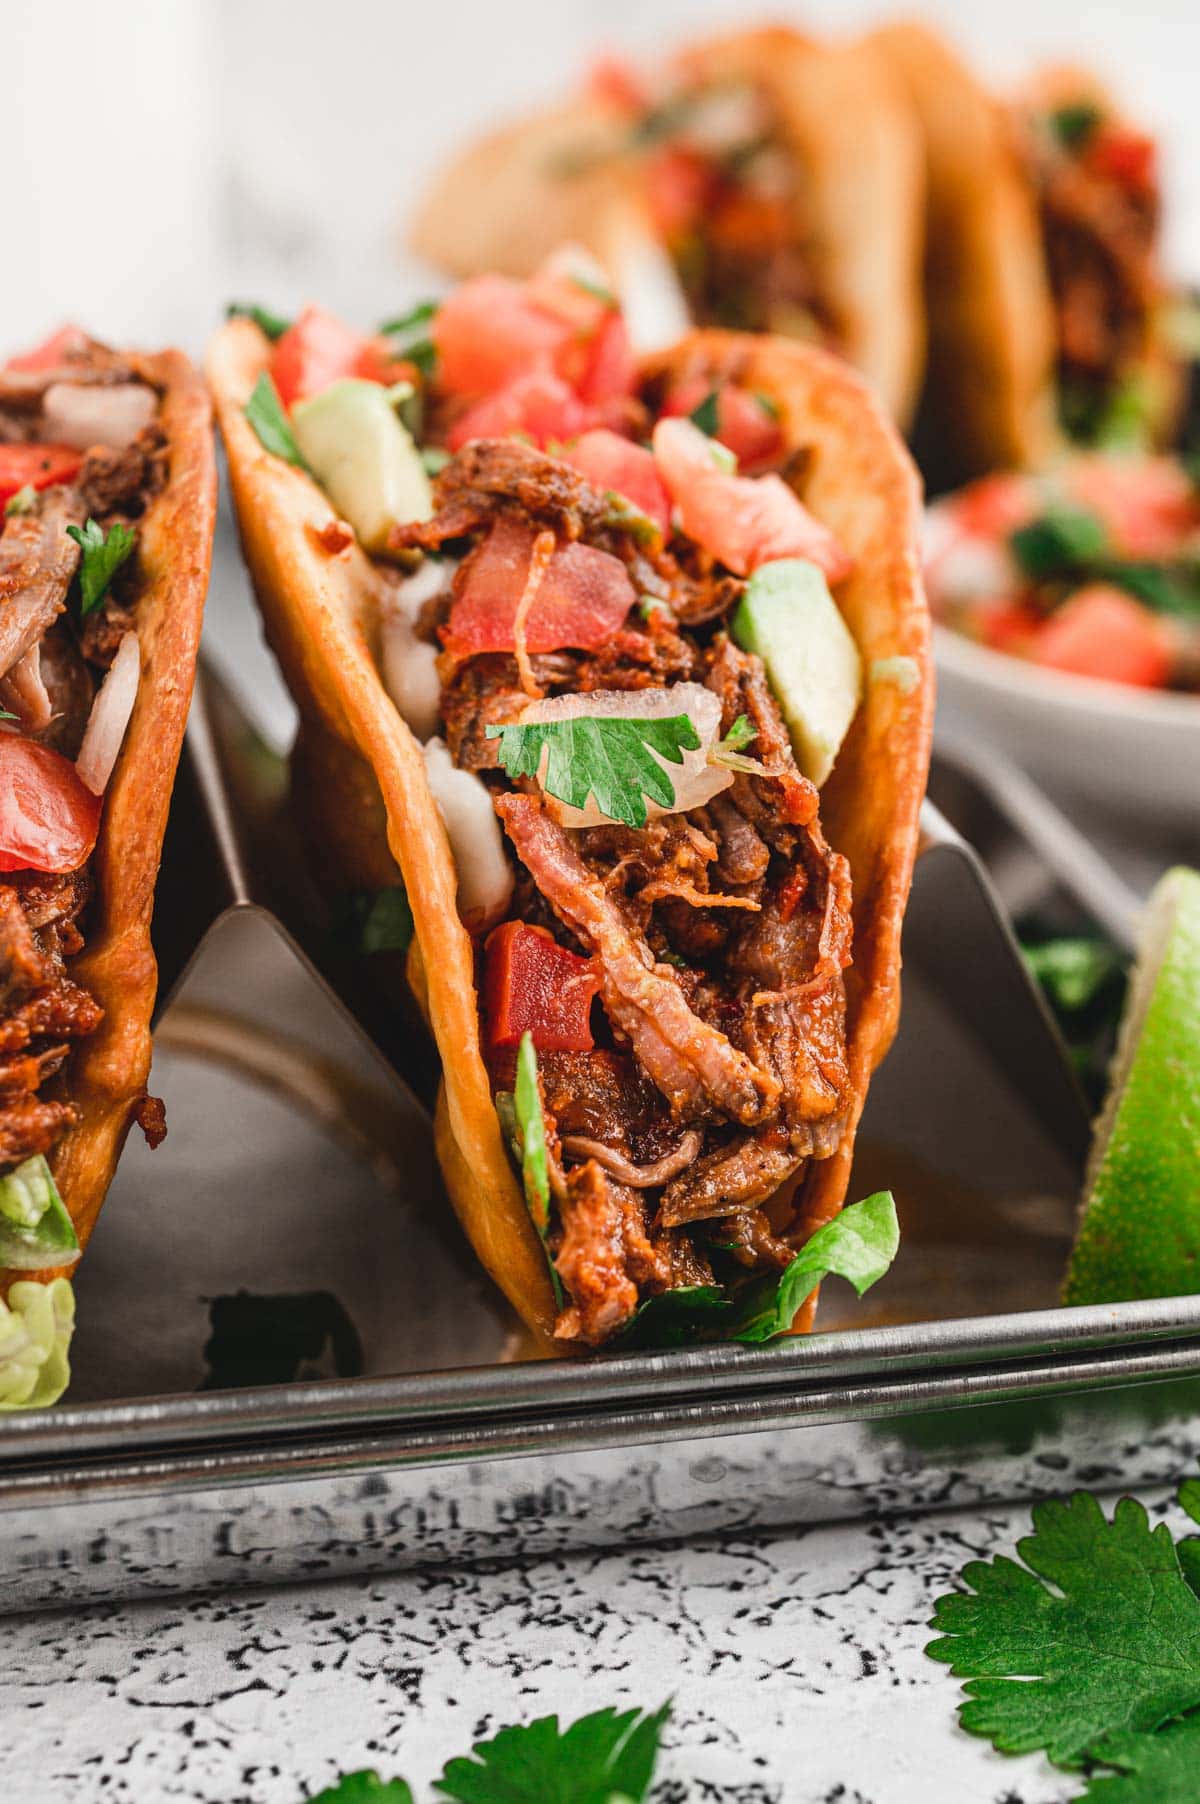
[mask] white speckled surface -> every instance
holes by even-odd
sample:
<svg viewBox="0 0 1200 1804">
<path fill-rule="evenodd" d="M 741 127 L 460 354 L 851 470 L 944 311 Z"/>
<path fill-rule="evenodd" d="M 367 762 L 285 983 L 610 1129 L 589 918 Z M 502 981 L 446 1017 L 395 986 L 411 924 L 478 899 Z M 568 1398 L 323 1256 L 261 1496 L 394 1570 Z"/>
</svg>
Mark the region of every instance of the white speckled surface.
<svg viewBox="0 0 1200 1804">
<path fill-rule="evenodd" d="M 344 1769 L 369 1764 L 410 1778 L 421 1800 L 444 1760 L 505 1723 L 554 1710 L 568 1718 L 608 1703 L 652 1706 L 671 1693 L 677 1702 L 654 1798 L 661 1804 L 712 1799 L 757 1804 L 1066 1804 L 1079 1788 L 1038 1759 L 1005 1760 L 955 1726 L 956 1681 L 923 1654 L 931 1606 L 966 1560 L 1008 1550 L 1029 1525 L 1026 1505 L 607 1554 L 539 1560 L 526 1566 L 437 1572 L 9 1620 L 0 1624 L 0 1708 L 7 1774 L 23 1776 L 12 1804 L 159 1804 L 297 1804 Z M 1142 1493 L 1153 1516 L 1177 1517 L 1167 1492 Z"/>
</svg>

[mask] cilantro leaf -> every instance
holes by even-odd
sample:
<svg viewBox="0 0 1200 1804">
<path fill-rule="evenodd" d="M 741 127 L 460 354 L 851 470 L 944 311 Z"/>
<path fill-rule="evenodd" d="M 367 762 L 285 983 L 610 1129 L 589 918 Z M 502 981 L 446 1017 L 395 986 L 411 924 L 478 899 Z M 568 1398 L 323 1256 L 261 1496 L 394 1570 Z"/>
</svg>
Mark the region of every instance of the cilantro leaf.
<svg viewBox="0 0 1200 1804">
<path fill-rule="evenodd" d="M 1039 944 L 1022 945 L 1022 952 L 1032 974 L 1045 991 L 1055 1010 L 1073 1013 L 1086 1009 L 1098 997 L 1114 975 L 1122 970 L 1122 959 L 1107 941 L 1083 936 L 1056 937 Z"/>
<path fill-rule="evenodd" d="M 37 499 L 37 491 L 32 483 L 27 483 L 8 498 L 4 510 L 5 518 L 27 514 L 33 510 Z"/>
<path fill-rule="evenodd" d="M 722 749 L 732 751 L 740 751 L 757 737 L 757 731 L 746 714 L 739 714 L 732 724 L 729 731 L 720 742 Z"/>
<path fill-rule="evenodd" d="M 713 388 L 688 416 L 695 425 L 710 438 L 715 438 L 718 432 L 719 424 L 718 412 L 719 392 L 718 388 Z"/>
<path fill-rule="evenodd" d="M 67 534 L 81 547 L 80 580 L 81 598 L 80 615 L 85 618 L 101 603 L 116 572 L 130 558 L 136 542 L 136 531 L 118 522 L 105 533 L 96 520 L 89 515 L 82 529 L 73 524 L 66 527 Z"/>
<path fill-rule="evenodd" d="M 1200 1704 L 1200 1599 L 1189 1588 L 1166 1525 L 1151 1530 L 1144 1507 L 1128 1497 L 1120 1501 L 1110 1523 L 1093 1496 L 1080 1492 L 1067 1502 L 1046 1501 L 1033 1509 L 1034 1532 L 1017 1546 L 1024 1565 L 1003 1556 L 966 1565 L 961 1580 L 972 1589 L 940 1598 L 930 1625 L 944 1632 L 926 1651 L 968 1681 L 960 1716 L 963 1727 L 1011 1754 L 1044 1750 L 1057 1765 L 1077 1765 L 1110 1736 L 1150 1730 Z"/>
<path fill-rule="evenodd" d="M 1099 108 L 1092 102 L 1081 102 L 1062 106 L 1052 112 L 1049 121 L 1053 134 L 1065 148 L 1073 150 L 1082 148 L 1102 121 L 1102 114 Z"/>
<path fill-rule="evenodd" d="M 353 891 L 339 898 L 332 923 L 333 937 L 338 946 L 357 954 L 406 951 L 412 937 L 413 919 L 404 886 L 397 884 L 378 891 Z"/>
<path fill-rule="evenodd" d="M 440 302 L 427 300 L 416 305 L 405 314 L 383 324 L 379 330 L 392 341 L 391 348 L 396 356 L 413 364 L 427 379 L 433 376 L 436 366 L 436 344 L 428 330 L 439 309 Z"/>
<path fill-rule="evenodd" d="M 4 708 L 0 707 L 0 720 L 14 721 L 19 718 L 16 714 Z"/>
<path fill-rule="evenodd" d="M 556 1715 L 544 1717 L 524 1726 L 503 1729 L 490 1740 L 474 1744 L 473 1757 L 449 1761 L 434 1789 L 461 1804 L 570 1804 L 615 1804 L 615 1799 L 641 1804 L 652 1780 L 662 1729 L 670 1714 L 669 1703 L 651 1715 L 635 1708 L 619 1713 L 610 1707 L 587 1715 L 560 1731 Z"/>
<path fill-rule="evenodd" d="M 324 1790 L 309 1800 L 309 1804 L 414 1804 L 412 1791 L 405 1781 L 398 1778 L 388 1781 L 382 1781 L 374 1770 L 363 1769 L 343 1776 L 332 1786 Z"/>
<path fill-rule="evenodd" d="M 761 390 L 753 390 L 753 394 L 760 407 L 769 419 L 777 422 L 781 417 L 781 409 L 779 403 L 769 394 Z"/>
<path fill-rule="evenodd" d="M 583 716 L 546 722 L 514 723 L 486 728 L 488 738 L 500 738 L 499 760 L 511 778 L 538 777 L 544 748 L 547 754 L 545 776 L 538 778 L 546 792 L 572 807 L 583 809 L 591 796 L 605 816 L 633 828 L 644 828 L 647 818 L 646 797 L 668 810 L 675 802 L 675 788 L 659 759 L 682 765 L 684 750 L 699 749 L 700 738 L 688 715 L 663 718 Z"/>
<path fill-rule="evenodd" d="M 290 328 L 292 321 L 256 304 L 235 302 L 230 302 L 226 309 L 226 319 L 244 317 L 253 321 L 270 341 L 275 342 Z"/>
<path fill-rule="evenodd" d="M 382 335 L 391 337 L 424 336 L 424 330 L 437 314 L 441 303 L 431 298 L 416 304 L 406 313 L 381 324 L 379 330 Z"/>
<path fill-rule="evenodd" d="M 1093 513 L 1075 507 L 1052 506 L 1037 518 L 1011 532 L 1009 536 L 1010 546 L 1024 573 L 1034 581 L 1092 565 L 1108 548 L 1107 532 L 1101 520 Z"/>
<path fill-rule="evenodd" d="M 899 1230 L 892 1193 L 880 1192 L 848 1207 L 817 1231 L 781 1273 L 771 1273 L 735 1287 L 696 1286 L 663 1292 L 643 1303 L 620 1338 L 622 1348 L 683 1345 L 700 1340 L 732 1340 L 755 1345 L 787 1331 L 806 1297 L 829 1276 L 842 1276 L 852 1283 L 860 1296 L 887 1271 L 899 1246 Z"/>
<path fill-rule="evenodd" d="M 572 270 L 569 277 L 571 283 L 584 293 L 609 308 L 615 308 L 617 304 L 617 297 L 609 286 L 578 270 Z"/>
<path fill-rule="evenodd" d="M 1106 1765 L 1120 1770 L 1117 1774 L 1092 1775 L 1077 1804 L 1194 1804 L 1197 1797 L 1197 1774 L 1200 1770 L 1200 1714 L 1193 1714 L 1154 1734 L 1133 1734 L 1114 1737 L 1100 1744 L 1093 1754 Z"/>
<path fill-rule="evenodd" d="M 1144 604 L 1157 612 L 1200 620 L 1200 569 L 1194 564 L 1165 565 L 1133 561 L 1115 560 L 1105 569 L 1112 581 Z"/>
<path fill-rule="evenodd" d="M 1200 1536 L 1192 1535 L 1184 1538 L 1176 1544 L 1181 1567 L 1193 1591 L 1200 1595 Z M 1178 1499 L 1181 1506 L 1195 1522 L 1200 1523 L 1200 1479 L 1189 1479 L 1181 1486 Z"/>
<path fill-rule="evenodd" d="M 269 373 L 264 370 L 260 374 L 250 398 L 244 409 L 245 417 L 266 451 L 299 468 L 306 468 L 275 384 Z"/>
</svg>

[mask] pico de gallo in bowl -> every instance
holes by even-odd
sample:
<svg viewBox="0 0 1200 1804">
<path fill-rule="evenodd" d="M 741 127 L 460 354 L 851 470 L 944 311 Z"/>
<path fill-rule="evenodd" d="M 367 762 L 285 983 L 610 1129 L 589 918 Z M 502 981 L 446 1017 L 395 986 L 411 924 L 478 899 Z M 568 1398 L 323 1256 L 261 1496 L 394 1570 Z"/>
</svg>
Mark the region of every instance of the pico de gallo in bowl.
<svg viewBox="0 0 1200 1804">
<path fill-rule="evenodd" d="M 852 1134 L 864 1081 L 848 1050 L 846 970 L 854 954 L 850 865 L 822 831 L 820 793 L 871 682 L 911 698 L 918 763 L 926 741 L 927 670 L 912 656 L 868 670 L 835 598 L 856 560 L 797 494 L 807 455 L 774 396 L 755 381 L 754 341 L 734 339 L 640 374 L 601 269 L 568 246 L 525 281 L 482 275 L 364 339 L 311 309 L 283 328 L 242 412 L 266 452 L 306 466 L 338 513 L 331 526 L 305 525 L 331 560 L 367 551 L 378 627 L 377 674 L 421 749 L 426 781 L 453 857 L 460 927 L 439 919 L 423 884 L 408 886 L 434 1012 L 463 927 L 469 935 L 470 1028 L 440 1050 L 466 1120 L 464 1061 L 477 1060 L 498 1147 L 510 1149 L 555 1298 L 549 1325 L 560 1346 L 593 1347 L 631 1334 L 767 1336 L 789 1328 L 820 1271 L 853 1274 L 849 1244 L 864 1232 L 885 1266 L 895 1243 L 890 1198 L 814 1230 L 798 1201 L 806 1178 Z M 412 809 L 394 838 L 426 874 L 437 854 Z M 447 1167 L 451 1190 L 481 1183 L 465 1147 Z M 897 444 L 898 488 L 908 509 L 914 482 Z M 253 493 L 239 495 L 244 540 Z M 916 799 L 896 837 L 915 832 Z M 494 1221 L 475 1243 L 500 1244 Z"/>
<path fill-rule="evenodd" d="M 1196 823 L 1196 769 L 1200 767 L 1200 495 L 1187 465 L 1164 456 L 1079 453 L 1043 473 L 990 476 L 929 506 L 925 520 L 926 586 L 936 624 L 940 703 L 967 727 L 984 731 L 1040 778 L 1091 798 L 1104 809 Z"/>
<path fill-rule="evenodd" d="M 976 642 L 1050 671 L 1135 687 L 1200 694 L 1200 490 L 1184 465 L 1167 458 L 1094 454 L 1073 457 L 1045 474 L 1006 474 L 989 477 L 931 505 L 927 514 L 925 551 L 928 594 L 935 618 Z"/>
</svg>

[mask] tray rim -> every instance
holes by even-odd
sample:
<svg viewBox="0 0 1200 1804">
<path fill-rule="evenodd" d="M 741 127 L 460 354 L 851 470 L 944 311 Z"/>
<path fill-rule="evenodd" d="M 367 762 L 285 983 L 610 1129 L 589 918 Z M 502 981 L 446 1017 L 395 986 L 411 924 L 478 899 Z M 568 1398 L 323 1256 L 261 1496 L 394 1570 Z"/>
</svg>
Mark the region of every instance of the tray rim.
<svg viewBox="0 0 1200 1804">
<path fill-rule="evenodd" d="M 10 1473 L 39 1464 L 48 1472 L 76 1461 L 133 1461 L 152 1449 L 197 1450 L 233 1445 L 281 1448 L 332 1431 L 357 1438 L 378 1427 L 405 1434 L 422 1427 L 451 1434 L 467 1423 L 485 1433 L 520 1424 L 551 1428 L 583 1413 L 600 1420 L 619 1409 L 631 1417 L 707 1409 L 716 1421 L 727 1407 L 754 1407 L 768 1399 L 799 1421 L 804 1398 L 822 1382 L 849 1404 L 885 1403 L 898 1387 L 934 1386 L 942 1408 L 975 1401 L 1000 1367 L 1069 1386 L 1086 1364 L 1085 1381 L 1099 1386 L 1174 1375 L 1178 1361 L 1193 1356 L 1200 1371 L 1200 1295 L 1149 1301 L 1053 1309 L 820 1333 L 754 1348 L 731 1345 L 600 1358 L 483 1366 L 391 1377 L 320 1380 L 74 1406 L 10 1416 L 0 1427 L 0 1501 Z"/>
</svg>

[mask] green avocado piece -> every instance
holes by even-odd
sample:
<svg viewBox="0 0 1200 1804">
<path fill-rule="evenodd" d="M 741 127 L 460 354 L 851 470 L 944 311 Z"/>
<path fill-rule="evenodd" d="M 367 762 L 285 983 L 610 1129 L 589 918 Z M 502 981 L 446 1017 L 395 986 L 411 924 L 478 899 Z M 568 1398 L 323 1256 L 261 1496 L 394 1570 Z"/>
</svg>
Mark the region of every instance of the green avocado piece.
<svg viewBox="0 0 1200 1804">
<path fill-rule="evenodd" d="M 391 526 L 429 518 L 433 511 L 430 482 L 416 446 L 397 414 L 388 390 L 377 383 L 355 377 L 338 381 L 294 407 L 291 418 L 294 434 L 302 456 L 339 513 L 352 525 L 363 547 L 372 554 L 385 552 Z"/>
<path fill-rule="evenodd" d="M 751 578 L 734 615 L 730 632 L 736 643 L 762 659 L 770 685 L 787 724 L 796 758 L 803 773 L 819 787 L 828 777 L 842 741 L 858 707 L 863 682 L 860 654 L 818 566 L 803 559 L 788 559 L 763 565 Z"/>
</svg>

